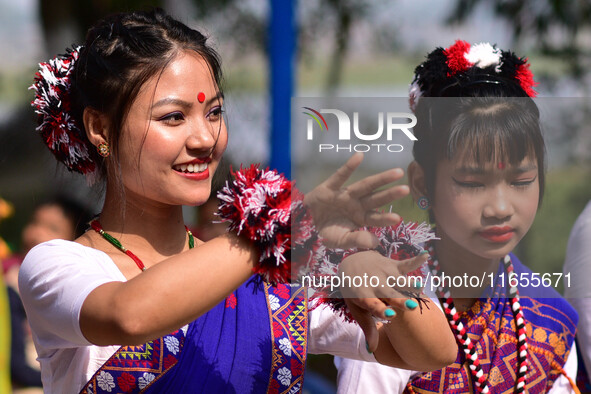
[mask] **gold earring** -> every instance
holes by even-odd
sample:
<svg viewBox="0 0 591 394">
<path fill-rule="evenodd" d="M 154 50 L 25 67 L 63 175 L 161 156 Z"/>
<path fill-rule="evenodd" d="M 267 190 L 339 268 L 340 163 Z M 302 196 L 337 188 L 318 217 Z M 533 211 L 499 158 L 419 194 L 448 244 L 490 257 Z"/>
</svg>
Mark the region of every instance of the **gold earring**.
<svg viewBox="0 0 591 394">
<path fill-rule="evenodd" d="M 105 142 L 103 142 L 98 145 L 97 150 L 100 156 L 101 156 L 104 158 L 108 157 L 110 154 L 110 149 L 109 145 Z"/>
</svg>

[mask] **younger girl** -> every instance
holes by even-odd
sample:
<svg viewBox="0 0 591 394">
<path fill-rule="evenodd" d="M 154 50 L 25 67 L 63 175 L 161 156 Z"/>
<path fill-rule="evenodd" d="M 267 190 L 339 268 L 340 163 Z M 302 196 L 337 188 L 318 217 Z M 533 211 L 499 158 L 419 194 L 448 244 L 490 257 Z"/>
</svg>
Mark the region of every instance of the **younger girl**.
<svg viewBox="0 0 591 394">
<path fill-rule="evenodd" d="M 430 242 L 429 276 L 434 280 L 425 287 L 433 286 L 459 346 L 456 362 L 442 369 L 423 374 L 343 359 L 339 369 L 339 392 L 442 393 L 493 392 L 569 393 L 576 369 L 576 353 L 572 346 L 578 317 L 574 309 L 551 288 L 524 286 L 520 278 L 535 276 L 511 252 L 530 228 L 542 198 L 544 186 L 544 144 L 540 129 L 538 109 L 531 98 L 535 95 L 532 76 L 526 60 L 487 44 L 470 45 L 462 40 L 446 49 L 439 48 L 429 54 L 426 61 L 417 67 L 410 93 L 410 104 L 418 119 L 415 129 L 414 161 L 409 165 L 408 174 L 412 195 L 420 207 L 428 210 L 440 240 Z M 439 286 L 442 275 L 453 278 L 468 277 L 493 278 L 495 283 L 478 286 L 476 282 Z"/>
</svg>

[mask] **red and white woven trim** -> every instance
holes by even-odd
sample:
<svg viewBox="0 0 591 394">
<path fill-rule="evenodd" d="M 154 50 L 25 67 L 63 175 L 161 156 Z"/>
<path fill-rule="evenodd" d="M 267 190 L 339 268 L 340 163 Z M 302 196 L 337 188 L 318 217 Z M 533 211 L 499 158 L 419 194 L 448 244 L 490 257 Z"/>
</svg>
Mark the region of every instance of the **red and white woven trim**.
<svg viewBox="0 0 591 394">
<path fill-rule="evenodd" d="M 519 293 L 517 287 L 510 287 L 509 293 L 510 292 L 512 308 L 516 324 L 518 343 L 518 366 L 516 388 L 516 392 L 520 393 L 525 391 L 525 380 L 528 369 L 527 350 L 528 348 L 525 321 L 521 307 Z M 509 278 L 511 278 L 514 273 L 514 268 L 508 255 L 504 259 L 505 268 Z"/>
<path fill-rule="evenodd" d="M 437 292 L 439 298 L 441 298 L 444 312 L 453 331 L 466 356 L 466 362 L 468 362 L 469 368 L 474 379 L 476 388 L 479 393 L 490 393 L 487 378 L 484 374 L 478 355 L 478 351 L 469 337 L 465 328 L 461 322 L 459 322 L 460 316 L 453 302 L 449 289 L 444 289 L 440 287 Z M 517 287 L 510 286 L 509 292 L 512 310 L 516 324 L 517 334 L 518 367 L 516 376 L 515 393 L 521 393 L 525 392 L 525 378 L 527 374 L 528 367 L 527 354 L 527 339 L 524 316 L 519 301 L 519 292 Z M 434 248 L 428 248 L 432 259 L 430 264 L 433 276 L 437 276 L 440 274 L 441 268 L 438 262 L 434 257 Z M 506 254 L 503 261 L 508 278 L 511 278 L 514 272 L 514 268 L 511 262 L 510 256 Z M 509 284 L 513 283 L 509 280 Z"/>
</svg>

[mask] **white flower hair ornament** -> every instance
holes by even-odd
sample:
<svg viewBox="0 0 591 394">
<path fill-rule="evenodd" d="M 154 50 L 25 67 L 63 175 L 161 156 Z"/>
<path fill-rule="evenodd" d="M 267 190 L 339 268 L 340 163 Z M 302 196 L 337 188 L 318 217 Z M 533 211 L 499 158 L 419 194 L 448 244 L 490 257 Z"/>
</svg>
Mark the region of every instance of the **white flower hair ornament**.
<svg viewBox="0 0 591 394">
<path fill-rule="evenodd" d="M 520 58 L 510 51 L 504 51 L 488 43 L 482 43 L 471 45 L 465 41 L 457 40 L 453 45 L 445 49 L 437 48 L 427 56 L 427 60 L 418 66 L 415 70 L 415 75 L 409 89 L 409 106 L 414 113 L 419 100 L 423 96 L 438 96 L 436 87 L 462 77 L 466 77 L 470 71 L 476 74 L 484 74 L 516 81 L 526 94 L 530 97 L 535 97 L 538 93 L 533 89 L 537 84 L 534 80 L 526 58 Z"/>
</svg>

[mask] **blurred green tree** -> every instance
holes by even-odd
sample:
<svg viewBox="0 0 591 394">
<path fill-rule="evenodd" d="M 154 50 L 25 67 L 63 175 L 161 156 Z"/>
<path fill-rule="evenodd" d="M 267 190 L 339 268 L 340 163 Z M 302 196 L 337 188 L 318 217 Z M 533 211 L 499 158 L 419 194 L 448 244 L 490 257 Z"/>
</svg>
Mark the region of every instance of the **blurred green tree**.
<svg viewBox="0 0 591 394">
<path fill-rule="evenodd" d="M 343 71 L 350 48 L 351 32 L 357 24 L 371 17 L 373 12 L 379 9 L 384 0 L 321 0 L 299 5 L 304 16 L 298 19 L 298 49 L 304 53 L 311 47 L 316 47 L 319 38 L 329 37 L 330 53 L 325 57 L 328 61 L 324 85 L 327 94 L 333 94 L 341 83 Z M 158 6 L 166 9 L 173 8 L 176 2 L 163 0 L 129 0 L 123 1 L 107 0 L 78 1 L 74 0 L 40 0 L 40 16 L 48 57 L 64 51 L 64 42 L 81 42 L 85 31 L 97 20 L 111 13 Z M 192 6 L 191 14 L 186 16 L 201 21 L 214 21 L 220 40 L 231 40 L 237 57 L 255 50 L 265 55 L 267 48 L 267 1 L 262 0 L 258 3 L 230 0 L 188 0 L 184 3 Z"/>
<path fill-rule="evenodd" d="M 352 27 L 359 21 L 367 17 L 374 1 L 369 0 L 327 0 L 319 3 L 319 10 L 318 15 L 332 14 L 334 18 L 332 29 L 333 33 L 333 48 L 332 53 L 329 57 L 329 64 L 325 87 L 328 94 L 334 94 L 334 92 L 341 82 L 345 59 L 349 49 L 350 36 Z"/>
<path fill-rule="evenodd" d="M 371 17 L 373 11 L 378 10 L 383 1 L 369 0 L 322 0 L 313 2 L 299 2 L 298 35 L 298 53 L 308 53 L 312 48 L 316 48 L 319 40 L 325 37 L 329 37 L 330 53 L 324 56 L 328 61 L 324 86 L 327 94 L 333 94 L 342 82 L 343 69 L 350 46 L 352 29 L 360 22 Z M 219 27 L 220 36 L 224 39 L 232 39 L 239 54 L 254 50 L 266 53 L 267 37 L 267 25 L 266 20 L 267 14 L 247 3 L 234 0 L 193 0 L 199 19 L 223 17 L 223 23 Z"/>
<path fill-rule="evenodd" d="M 137 9 L 144 9 L 149 7 L 162 6 L 163 0 L 127 0 L 123 1 L 111 0 L 96 0 L 88 1 L 66 0 L 40 0 L 40 5 L 39 9 L 41 24 L 45 41 L 45 45 L 48 56 L 54 56 L 58 53 L 63 53 L 64 49 L 64 43 L 71 42 L 82 42 L 86 30 L 91 26 L 99 19 L 112 13 Z"/>
<path fill-rule="evenodd" d="M 322 0 L 314 3 L 309 3 L 304 7 L 305 13 L 299 24 L 299 44 L 301 52 L 306 53 L 310 47 L 316 47 L 319 39 L 323 37 L 330 37 L 331 51 L 325 56 L 328 61 L 327 72 L 324 84 L 326 95 L 333 95 L 342 82 L 343 71 L 350 48 L 352 30 L 360 23 L 371 18 L 374 12 L 379 12 L 380 8 L 385 2 L 381 0 Z"/>
</svg>

